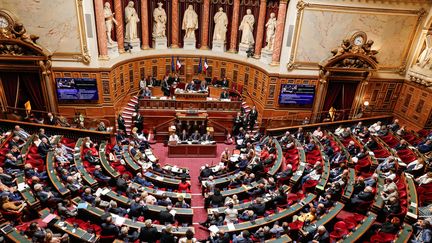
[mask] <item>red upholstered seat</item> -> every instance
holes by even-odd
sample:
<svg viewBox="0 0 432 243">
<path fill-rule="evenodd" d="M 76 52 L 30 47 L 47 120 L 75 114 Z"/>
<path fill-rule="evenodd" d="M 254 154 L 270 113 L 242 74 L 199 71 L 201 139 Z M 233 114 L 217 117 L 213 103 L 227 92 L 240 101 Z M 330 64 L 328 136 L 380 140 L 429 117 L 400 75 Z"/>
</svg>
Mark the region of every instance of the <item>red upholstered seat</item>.
<svg viewBox="0 0 432 243">
<path fill-rule="evenodd" d="M 345 235 L 348 233 L 348 229 L 346 223 L 343 221 L 338 221 L 334 226 L 333 230 L 330 234 L 331 242 L 334 242 L 340 239 Z"/>
<path fill-rule="evenodd" d="M 371 237 L 370 242 L 375 243 L 384 243 L 391 242 L 395 239 L 396 235 L 394 234 L 379 232 L 378 232 Z"/>
<path fill-rule="evenodd" d="M 315 187 L 318 183 L 318 181 L 316 180 L 308 180 L 303 184 L 302 189 L 304 192 L 311 191 L 312 191 L 313 187 L 314 189 Z"/>
</svg>

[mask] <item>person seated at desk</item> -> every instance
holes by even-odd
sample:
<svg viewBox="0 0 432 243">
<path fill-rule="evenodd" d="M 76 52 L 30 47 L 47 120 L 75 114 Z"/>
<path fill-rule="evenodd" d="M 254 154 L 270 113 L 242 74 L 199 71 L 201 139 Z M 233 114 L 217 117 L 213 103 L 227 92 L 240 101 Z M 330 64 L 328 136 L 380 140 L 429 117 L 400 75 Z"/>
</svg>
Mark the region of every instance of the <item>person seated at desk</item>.
<svg viewBox="0 0 432 243">
<path fill-rule="evenodd" d="M 195 130 L 195 132 L 190 136 L 190 140 L 197 141 L 199 141 L 201 136 L 200 135 L 198 131 L 199 130 Z"/>
<path fill-rule="evenodd" d="M 227 90 L 223 90 L 221 94 L 220 95 L 220 99 L 229 99 L 229 97 L 230 99 L 229 94 Z"/>
<path fill-rule="evenodd" d="M 184 128 L 179 136 L 179 140 L 182 141 L 187 141 L 189 137 L 185 129 Z"/>
<path fill-rule="evenodd" d="M 194 91 L 195 89 L 195 84 L 193 80 L 188 84 L 187 83 L 186 90 L 189 91 Z"/>
<path fill-rule="evenodd" d="M 204 141 L 213 141 L 213 137 L 209 131 L 207 133 L 202 136 L 201 140 Z"/>
<path fill-rule="evenodd" d="M 225 76 L 222 81 L 220 83 L 221 86 L 224 87 L 229 87 L 229 82 Z"/>
<path fill-rule="evenodd" d="M 208 87 L 206 81 L 204 80 L 205 81 L 201 81 L 199 89 L 200 92 L 208 92 Z"/>
<path fill-rule="evenodd" d="M 148 98 L 152 96 L 152 94 L 151 90 L 147 87 L 145 87 L 141 94 L 141 98 Z"/>
<path fill-rule="evenodd" d="M 177 134 L 173 133 L 172 133 L 169 138 L 169 142 L 180 142 L 180 140 Z"/>
</svg>

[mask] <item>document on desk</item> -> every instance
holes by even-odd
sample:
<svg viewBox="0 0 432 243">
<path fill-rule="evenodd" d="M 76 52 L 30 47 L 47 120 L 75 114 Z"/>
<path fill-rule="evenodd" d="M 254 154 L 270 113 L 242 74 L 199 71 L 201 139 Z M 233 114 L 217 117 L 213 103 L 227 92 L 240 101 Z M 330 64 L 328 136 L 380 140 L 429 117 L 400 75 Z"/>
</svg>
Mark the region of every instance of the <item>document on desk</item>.
<svg viewBox="0 0 432 243">
<path fill-rule="evenodd" d="M 20 192 L 25 190 L 26 189 L 30 187 L 25 183 L 23 182 L 19 183 L 18 182 L 17 188 L 19 192 L 20 190 Z"/>
<path fill-rule="evenodd" d="M 119 226 L 119 227 L 123 225 L 125 221 L 125 218 L 124 217 L 116 216 L 113 215 L 114 223 L 115 225 Z"/>
<path fill-rule="evenodd" d="M 211 232 L 216 233 L 220 230 L 219 229 L 216 225 L 212 225 L 208 228 Z"/>
<path fill-rule="evenodd" d="M 45 217 L 42 221 L 47 224 L 51 222 L 55 217 L 56 219 L 56 215 L 55 214 L 51 214 L 51 213 Z"/>
<path fill-rule="evenodd" d="M 229 231 L 234 231 L 235 229 L 235 227 L 233 223 L 228 223 L 227 226 Z"/>
</svg>

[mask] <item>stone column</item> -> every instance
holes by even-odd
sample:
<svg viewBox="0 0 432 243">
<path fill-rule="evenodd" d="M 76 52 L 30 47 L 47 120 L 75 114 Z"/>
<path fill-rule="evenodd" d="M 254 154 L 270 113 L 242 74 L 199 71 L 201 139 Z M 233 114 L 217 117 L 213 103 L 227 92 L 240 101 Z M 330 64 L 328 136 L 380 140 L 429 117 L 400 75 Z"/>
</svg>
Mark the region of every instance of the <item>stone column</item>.
<svg viewBox="0 0 432 243">
<path fill-rule="evenodd" d="M 142 39 L 142 46 L 141 48 L 145 50 L 150 48 L 149 45 L 149 39 L 148 12 L 148 0 L 141 0 L 141 19 Z"/>
<path fill-rule="evenodd" d="M 171 48 L 179 48 L 179 11 L 178 0 L 172 0 L 172 35 Z"/>
<path fill-rule="evenodd" d="M 280 0 L 280 4 L 279 4 L 277 21 L 275 38 L 274 43 L 274 47 L 272 59 L 272 65 L 279 65 L 280 58 L 284 31 L 287 8 L 287 4 L 288 0 Z"/>
<path fill-rule="evenodd" d="M 203 15 L 201 23 L 202 29 L 202 33 L 201 48 L 199 49 L 205 49 L 205 50 L 209 49 L 208 44 L 209 26 L 209 14 L 210 4 L 210 0 L 204 0 L 203 10 Z"/>
<path fill-rule="evenodd" d="M 230 37 L 230 47 L 229 52 L 231 52 L 233 53 L 237 51 L 237 42 L 239 29 L 239 16 L 240 4 L 240 0 L 234 0 L 234 4 L 232 16 L 231 36 Z"/>
<path fill-rule="evenodd" d="M 99 58 L 104 59 L 108 59 L 108 52 L 107 41 L 108 43 L 107 36 L 105 22 L 103 0 L 95 0 L 94 2 L 95 10 L 95 14 L 97 33 L 98 46 L 99 54 Z"/>
<path fill-rule="evenodd" d="M 124 23 L 123 12 L 121 1 L 122 0 L 114 0 L 114 6 L 115 18 L 117 22 L 117 25 L 115 25 L 116 29 L 116 36 L 117 40 L 118 48 L 119 53 L 123 53 L 125 52 L 124 47 L 124 34 L 123 27 Z"/>
<path fill-rule="evenodd" d="M 257 58 L 259 58 L 261 54 L 262 44 L 264 36 L 265 23 L 266 13 L 266 0 L 262 0 L 260 1 L 259 16 L 257 30 L 256 42 L 255 47 L 255 53 L 254 57 Z"/>
</svg>

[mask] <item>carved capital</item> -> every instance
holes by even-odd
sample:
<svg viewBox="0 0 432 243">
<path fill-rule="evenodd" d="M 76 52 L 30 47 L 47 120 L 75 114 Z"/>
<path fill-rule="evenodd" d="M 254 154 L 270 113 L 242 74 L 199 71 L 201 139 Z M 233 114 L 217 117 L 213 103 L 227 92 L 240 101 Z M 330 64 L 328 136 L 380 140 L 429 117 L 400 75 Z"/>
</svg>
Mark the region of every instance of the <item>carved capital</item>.
<svg viewBox="0 0 432 243">
<path fill-rule="evenodd" d="M 310 5 L 309 3 L 305 2 L 302 0 L 301 0 L 297 3 L 296 7 L 298 12 L 300 12 L 304 10 L 304 9 Z"/>
</svg>

